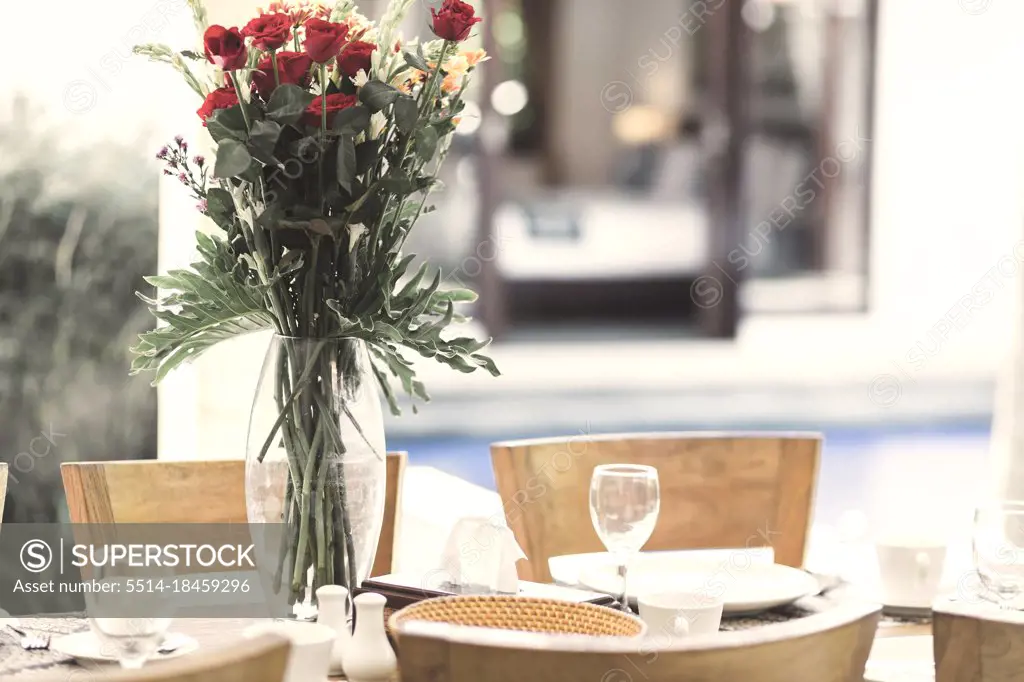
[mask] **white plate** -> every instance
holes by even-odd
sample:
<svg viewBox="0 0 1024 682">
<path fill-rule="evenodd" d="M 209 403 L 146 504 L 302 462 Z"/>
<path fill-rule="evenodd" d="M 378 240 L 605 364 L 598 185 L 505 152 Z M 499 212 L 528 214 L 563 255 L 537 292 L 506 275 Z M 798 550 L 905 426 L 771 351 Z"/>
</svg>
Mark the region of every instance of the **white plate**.
<svg viewBox="0 0 1024 682">
<path fill-rule="evenodd" d="M 933 638 L 929 634 L 920 636 L 890 637 L 875 638 L 867 663 L 864 678 L 865 682 L 933 682 L 935 677 L 933 658 Z"/>
<path fill-rule="evenodd" d="M 726 550 L 714 556 L 705 553 L 683 552 L 671 552 L 642 554 L 630 567 L 628 579 L 628 599 L 633 602 L 638 594 L 653 592 L 681 590 L 701 590 L 724 599 L 724 613 L 732 615 L 749 614 L 788 604 L 819 592 L 821 586 L 813 576 L 798 569 L 772 563 L 765 554 L 744 550 Z M 595 591 L 616 595 L 621 589 L 621 581 L 613 564 L 600 564 L 583 568 L 578 578 L 582 585 Z"/>
<path fill-rule="evenodd" d="M 84 661 L 118 662 L 113 648 L 100 642 L 92 631 L 88 630 L 59 637 L 51 642 L 50 649 L 59 653 Z M 193 638 L 179 633 L 169 633 L 164 640 L 164 644 L 174 643 L 178 647 L 172 652 L 165 654 L 155 654 L 149 661 L 167 660 L 186 655 L 195 651 L 199 648 L 198 642 Z"/>
<path fill-rule="evenodd" d="M 548 565 L 554 583 L 571 587 L 580 587 L 580 573 L 587 568 L 599 565 L 615 566 L 615 559 L 607 552 L 562 555 L 549 558 Z M 726 549 L 710 549 L 706 550 L 677 550 L 646 552 L 641 553 L 638 561 L 645 562 L 653 558 L 681 556 L 688 559 L 695 558 L 723 561 L 728 559 L 740 550 Z M 746 550 L 752 559 L 761 562 L 772 563 L 774 555 L 772 548 L 754 548 Z"/>
</svg>

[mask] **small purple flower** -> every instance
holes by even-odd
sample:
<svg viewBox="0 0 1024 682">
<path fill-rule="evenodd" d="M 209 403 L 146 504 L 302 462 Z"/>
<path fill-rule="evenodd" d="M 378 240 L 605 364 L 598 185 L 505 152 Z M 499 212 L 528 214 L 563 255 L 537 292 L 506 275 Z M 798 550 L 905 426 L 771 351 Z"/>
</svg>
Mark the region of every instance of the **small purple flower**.
<svg viewBox="0 0 1024 682">
<path fill-rule="evenodd" d="M 169 152 L 168 146 L 164 146 L 159 151 L 156 156 L 157 159 L 162 160 L 166 158 Z"/>
<path fill-rule="evenodd" d="M 182 136 L 181 135 L 177 135 L 176 137 L 175 135 L 174 141 L 180 146 L 184 144 L 184 140 Z"/>
<path fill-rule="evenodd" d="M 178 178 L 180 182 L 185 183 L 187 182 L 187 178 L 186 174 L 184 172 L 180 173 L 179 172 Z"/>
<path fill-rule="evenodd" d="M 194 163 L 198 166 L 202 166 L 205 162 L 205 158 L 201 155 L 198 155 L 193 158 Z"/>
<path fill-rule="evenodd" d="M 206 213 L 207 211 L 207 200 L 201 200 L 196 206 L 198 210 L 202 213 Z"/>
</svg>

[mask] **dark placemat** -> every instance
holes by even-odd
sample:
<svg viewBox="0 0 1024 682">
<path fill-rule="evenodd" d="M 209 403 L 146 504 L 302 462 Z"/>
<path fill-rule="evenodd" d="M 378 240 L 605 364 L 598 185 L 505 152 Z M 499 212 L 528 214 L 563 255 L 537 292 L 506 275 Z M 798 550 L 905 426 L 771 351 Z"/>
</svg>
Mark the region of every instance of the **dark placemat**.
<svg viewBox="0 0 1024 682">
<path fill-rule="evenodd" d="M 48 649 L 28 651 L 19 646 L 21 637 L 4 625 L 0 630 L 0 679 L 16 673 L 62 665 L 76 666 L 72 658 Z M 22 618 L 16 620 L 19 628 L 32 634 L 45 633 L 53 639 L 60 636 L 88 629 L 88 623 L 83 617 L 72 617 Z"/>
<path fill-rule="evenodd" d="M 722 631 L 730 631 L 745 630 L 775 623 L 779 623 L 801 618 L 820 613 L 820 610 L 805 608 L 796 604 L 792 604 L 756 614 L 743 616 L 724 617 L 720 629 Z M 889 627 L 922 624 L 920 625 L 931 624 L 931 616 L 911 617 L 896 617 L 882 614 L 878 627 Z"/>
</svg>

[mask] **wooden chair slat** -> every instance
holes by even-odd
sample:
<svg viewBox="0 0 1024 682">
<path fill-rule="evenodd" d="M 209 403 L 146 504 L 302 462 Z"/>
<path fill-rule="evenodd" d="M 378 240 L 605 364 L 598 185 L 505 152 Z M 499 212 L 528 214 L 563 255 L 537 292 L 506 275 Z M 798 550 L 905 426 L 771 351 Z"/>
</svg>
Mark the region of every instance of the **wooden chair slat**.
<svg viewBox="0 0 1024 682">
<path fill-rule="evenodd" d="M 245 460 L 197 460 L 188 461 L 140 460 L 64 463 L 61 468 L 71 523 L 105 524 L 114 523 L 246 523 L 245 486 Z M 391 572 L 400 513 L 401 485 L 408 454 L 401 452 L 390 452 L 387 457 L 384 522 L 371 576 L 383 575 Z"/>
<path fill-rule="evenodd" d="M 968 599 L 955 601 L 951 599 L 937 601 L 933 606 L 933 647 L 936 670 L 936 682 L 1000 682 L 1020 679 L 1024 668 L 1024 612 L 999 608 L 995 604 L 975 603 Z"/>
<path fill-rule="evenodd" d="M 6 496 L 8 477 L 8 465 L 5 463 L 0 463 L 0 523 L 2 521 Z"/>
</svg>

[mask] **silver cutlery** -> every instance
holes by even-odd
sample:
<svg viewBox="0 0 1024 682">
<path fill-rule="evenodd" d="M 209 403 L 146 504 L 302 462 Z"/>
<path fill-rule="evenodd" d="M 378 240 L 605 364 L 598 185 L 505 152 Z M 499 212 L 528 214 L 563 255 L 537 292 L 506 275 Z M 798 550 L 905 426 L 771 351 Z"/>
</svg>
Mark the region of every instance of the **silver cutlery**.
<svg viewBox="0 0 1024 682">
<path fill-rule="evenodd" d="M 160 655 L 167 655 L 175 652 L 190 640 L 188 638 L 177 633 L 172 633 L 166 637 L 158 648 L 156 653 Z"/>
<path fill-rule="evenodd" d="M 11 630 L 21 636 L 20 644 L 24 650 L 45 650 L 49 648 L 50 638 L 49 634 L 31 634 L 13 625 L 9 624 L 6 626 Z"/>
<path fill-rule="evenodd" d="M 161 655 L 165 655 L 170 654 L 178 650 L 181 646 L 176 642 L 172 641 L 170 642 L 166 642 L 160 645 L 156 652 Z"/>
</svg>

